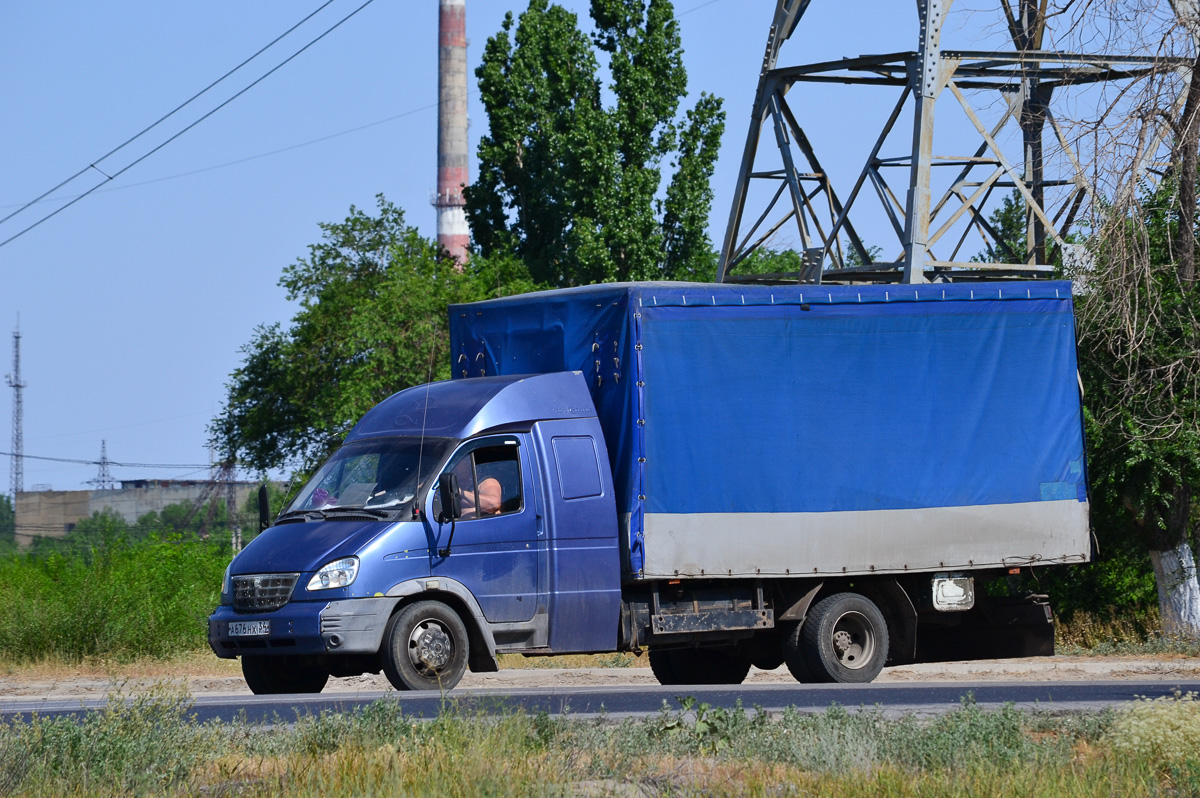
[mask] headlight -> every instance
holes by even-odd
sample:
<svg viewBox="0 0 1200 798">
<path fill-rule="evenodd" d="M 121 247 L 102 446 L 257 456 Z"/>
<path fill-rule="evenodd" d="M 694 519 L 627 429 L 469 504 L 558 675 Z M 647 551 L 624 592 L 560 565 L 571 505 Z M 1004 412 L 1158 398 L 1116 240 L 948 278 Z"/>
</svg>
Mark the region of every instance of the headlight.
<svg viewBox="0 0 1200 798">
<path fill-rule="evenodd" d="M 307 590 L 312 591 L 335 588 L 347 587 L 355 581 L 359 565 L 358 557 L 349 557 L 330 562 L 321 568 L 313 577 L 307 585 Z"/>
</svg>

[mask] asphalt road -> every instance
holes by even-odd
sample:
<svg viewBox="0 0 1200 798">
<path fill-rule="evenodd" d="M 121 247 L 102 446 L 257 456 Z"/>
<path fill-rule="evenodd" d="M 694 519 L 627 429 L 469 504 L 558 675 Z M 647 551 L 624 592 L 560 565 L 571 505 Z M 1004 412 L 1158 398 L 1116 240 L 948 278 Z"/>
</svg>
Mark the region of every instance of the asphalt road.
<svg viewBox="0 0 1200 798">
<path fill-rule="evenodd" d="M 647 686 L 456 690 L 444 696 L 427 692 L 374 692 L 279 696 L 197 696 L 192 710 L 199 721 L 244 719 L 255 724 L 291 723 L 300 716 L 349 711 L 381 699 L 399 702 L 405 713 L 420 717 L 433 717 L 447 704 L 460 711 L 490 714 L 515 710 L 586 717 L 604 714 L 613 717 L 653 715 L 665 705 L 677 710 L 676 696 L 692 696 L 715 707 L 734 707 L 739 700 L 745 709 L 821 711 L 836 703 L 848 708 L 877 707 L 889 713 L 937 714 L 958 707 L 968 695 L 980 706 L 997 707 L 1010 702 L 1021 707 L 1059 710 L 1099 709 L 1146 697 L 1170 695 L 1177 690 L 1200 692 L 1200 681 L 1188 680 L 1176 682 L 1087 681 L 1083 682 L 955 682 L 907 684 L 824 685 L 763 684 L 732 687 L 698 686 L 677 687 Z M 43 717 L 66 716 L 80 717 L 88 711 L 104 707 L 105 700 L 0 700 L 0 716 L 6 721 L 36 713 Z"/>
</svg>

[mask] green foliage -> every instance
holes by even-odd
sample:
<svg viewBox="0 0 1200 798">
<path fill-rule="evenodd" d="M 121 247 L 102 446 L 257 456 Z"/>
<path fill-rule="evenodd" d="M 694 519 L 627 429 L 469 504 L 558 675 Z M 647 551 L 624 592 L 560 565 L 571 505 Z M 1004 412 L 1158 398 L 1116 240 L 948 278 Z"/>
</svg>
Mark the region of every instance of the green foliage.
<svg viewBox="0 0 1200 798">
<path fill-rule="evenodd" d="M 258 504 L 258 488 L 249 493 L 240 510 L 239 516 L 243 521 L 243 540 L 247 542 L 258 534 L 259 509 Z M 288 494 L 286 487 L 263 477 L 259 483 L 267 488 L 268 517 L 273 520 L 283 509 L 287 501 L 291 498 Z"/>
<path fill-rule="evenodd" d="M 1200 296 L 1192 283 L 1181 280 L 1173 250 L 1179 219 L 1173 187 L 1168 181 L 1123 212 L 1115 208 L 1095 247 L 1095 267 L 1076 276 L 1084 288 L 1078 296 L 1080 370 L 1084 385 L 1089 455 L 1089 474 L 1100 542 L 1131 538 L 1160 551 L 1187 540 L 1193 525 L 1190 496 L 1200 477 Z"/>
<path fill-rule="evenodd" d="M 9 550 L 16 544 L 15 535 L 15 509 L 12 497 L 6 494 L 0 494 L 0 552 Z"/>
<path fill-rule="evenodd" d="M 794 250 L 773 250 L 761 247 L 750 254 L 738 265 L 737 270 L 738 274 L 801 274 L 804 266 L 802 255 Z"/>
<path fill-rule="evenodd" d="M 848 239 L 843 242 L 842 248 L 845 255 L 845 267 L 850 268 L 863 266 L 867 266 L 876 261 L 878 257 L 882 252 L 882 248 L 878 246 L 865 245 L 867 258 L 865 259 L 859 254 L 858 250 L 853 247 Z"/>
<path fill-rule="evenodd" d="M 161 657 L 202 647 L 206 632 L 206 619 L 218 602 L 221 581 L 230 557 L 228 543 L 151 537 L 134 543 L 117 536 L 105 538 L 84 556 L 56 552 L 12 554 L 0 557 L 0 651 L 12 660 L 37 660 L 48 656 L 74 662 L 90 657 Z M 106 534 L 116 528 L 107 515 L 96 522 Z"/>
<path fill-rule="evenodd" d="M 241 464 L 265 471 L 290 461 L 310 461 L 323 457 L 367 410 L 396 391 L 434 379 L 449 378 L 447 305 L 536 289 L 521 264 L 509 257 L 475 258 L 460 272 L 453 261 L 440 258 L 436 245 L 404 222 L 403 211 L 380 197 L 377 216 L 352 207 L 344 222 L 322 224 L 323 241 L 310 247 L 308 256 L 285 268 L 280 284 L 301 307 L 288 326 L 262 325 L 243 348 L 244 364 L 232 374 L 225 408 L 209 429 L 221 450 L 235 455 Z"/>
<path fill-rule="evenodd" d="M 466 189 L 467 209 L 476 246 L 483 255 L 512 254 L 524 260 L 536 282 L 558 286 L 618 280 L 712 278 L 716 260 L 705 228 L 713 194 L 709 185 L 725 120 L 720 99 L 704 94 L 680 119 L 679 108 L 687 86 L 677 21 L 670 0 L 593 0 L 590 11 L 596 29 L 590 40 L 579 28 L 577 16 L 546 0 L 533 0 L 516 21 L 509 12 L 499 33 L 488 40 L 477 75 L 490 129 L 479 145 L 480 172 L 476 183 Z M 599 72 L 601 60 L 607 62 L 615 106 L 604 107 Z M 664 193 L 660 194 L 664 161 L 675 170 Z"/>
<path fill-rule="evenodd" d="M 999 245 L 994 248 L 989 243 L 986 249 L 971 258 L 971 262 L 988 263 L 1022 263 L 1025 259 L 1027 232 L 1026 207 L 1022 194 L 1015 187 L 1011 193 L 1003 198 L 1001 206 L 995 209 L 988 218 L 988 222 L 997 235 Z"/>
<path fill-rule="evenodd" d="M 692 696 L 677 696 L 681 711 L 677 713 L 670 713 L 665 706 L 651 729 L 651 734 L 658 737 L 672 737 L 686 741 L 686 745 L 701 753 L 716 754 L 730 745 L 734 736 L 745 724 L 745 715 L 739 701 L 737 707 L 733 709 L 714 707 L 704 702 L 699 702 Z"/>
<path fill-rule="evenodd" d="M 736 270 L 738 274 L 783 274 L 795 276 L 805 273 L 803 254 L 791 249 L 777 250 L 761 247 L 755 250 L 737 265 Z M 866 246 L 869 261 L 863 259 L 847 240 L 843 244 L 843 252 L 845 256 L 845 266 L 850 268 L 869 265 L 883 250 L 877 246 Z"/>
</svg>

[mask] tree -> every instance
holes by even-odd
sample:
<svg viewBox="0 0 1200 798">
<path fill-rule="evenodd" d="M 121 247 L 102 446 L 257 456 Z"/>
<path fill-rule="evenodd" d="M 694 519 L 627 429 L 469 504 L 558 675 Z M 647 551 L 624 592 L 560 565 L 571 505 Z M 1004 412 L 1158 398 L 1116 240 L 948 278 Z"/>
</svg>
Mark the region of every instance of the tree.
<svg viewBox="0 0 1200 798">
<path fill-rule="evenodd" d="M 12 497 L 6 494 L 0 494 L 0 551 L 10 549 L 16 545 L 15 509 Z"/>
<path fill-rule="evenodd" d="M 1146 71 L 1132 70 L 1128 82 L 1097 90 L 1095 105 L 1083 109 L 1084 119 L 1057 118 L 1058 135 L 1073 141 L 1085 162 L 1091 196 L 1090 261 L 1071 264 L 1066 272 L 1076 280 L 1080 363 L 1088 422 L 1090 473 L 1097 531 L 1119 529 L 1150 555 L 1165 630 L 1200 638 L 1200 589 L 1192 551 L 1197 511 L 1193 488 L 1200 474 L 1200 331 L 1198 327 L 1195 256 L 1198 149 L 1200 142 L 1200 7 L 1195 0 L 1043 0 L 1035 9 L 1040 17 L 1058 16 L 1066 25 L 1055 31 L 1054 45 L 1069 50 L 1137 53 L 1148 56 Z M 1031 0 L 1020 7 L 1035 10 Z"/>
<path fill-rule="evenodd" d="M 449 376 L 447 305 L 536 289 L 520 263 L 502 256 L 474 258 L 461 273 L 452 261 L 441 257 L 437 246 L 404 222 L 403 211 L 379 196 L 377 216 L 352 207 L 345 221 L 321 224 L 322 240 L 309 248 L 309 254 L 284 269 L 280 284 L 300 308 L 289 325 L 261 325 L 243 348 L 244 362 L 231 376 L 225 407 L 209 428 L 215 444 L 242 464 L 261 471 L 282 466 L 289 461 L 310 461 L 326 454 L 365 412 L 387 396 L 406 387 Z"/>
<path fill-rule="evenodd" d="M 1002 204 L 993 210 L 988 219 L 989 226 L 994 230 L 998 248 L 993 248 L 989 241 L 985 250 L 970 258 L 972 262 L 987 263 L 1012 263 L 1017 264 L 1025 262 L 1025 256 L 1027 243 L 1026 208 L 1023 196 L 1015 189 L 1002 199 Z"/>
<path fill-rule="evenodd" d="M 1081 276 L 1086 287 L 1078 299 L 1080 368 L 1086 391 L 1091 481 L 1098 511 L 1105 523 L 1121 525 L 1150 552 L 1165 630 L 1172 634 L 1200 635 L 1200 593 L 1192 547 L 1197 517 L 1194 487 L 1200 480 L 1200 298 L 1184 264 L 1182 239 L 1196 236 L 1195 215 L 1182 213 L 1175 181 L 1168 181 L 1133 204 L 1113 209 L 1095 247 L 1096 266 Z"/>
<path fill-rule="evenodd" d="M 479 145 L 479 178 L 465 193 L 474 242 L 482 255 L 512 254 L 522 259 L 537 282 L 558 286 L 617 280 L 712 278 L 717 262 L 706 230 L 712 198 L 710 183 L 724 122 L 721 99 L 705 94 L 679 119 L 679 108 L 687 86 L 678 27 L 670 0 L 593 0 L 590 13 L 596 28 L 590 39 L 579 29 L 577 16 L 544 0 L 533 0 L 517 21 L 508 13 L 500 32 L 488 40 L 477 75 L 490 129 Z M 603 106 L 598 53 L 608 62 L 615 106 Z M 660 194 L 664 161 L 675 171 L 664 193 Z"/>
</svg>

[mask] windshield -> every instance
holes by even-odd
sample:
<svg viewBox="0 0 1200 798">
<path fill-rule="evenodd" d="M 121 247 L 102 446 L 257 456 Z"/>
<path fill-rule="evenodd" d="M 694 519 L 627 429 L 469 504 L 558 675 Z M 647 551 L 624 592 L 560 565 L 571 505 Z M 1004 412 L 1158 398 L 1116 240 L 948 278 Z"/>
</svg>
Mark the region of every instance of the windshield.
<svg viewBox="0 0 1200 798">
<path fill-rule="evenodd" d="M 390 437 L 358 441 L 344 445 L 316 472 L 285 512 L 324 510 L 339 508 L 389 510 L 399 509 L 412 501 L 421 485 L 427 484 L 454 441 L 443 438 L 430 438 Z"/>
</svg>

